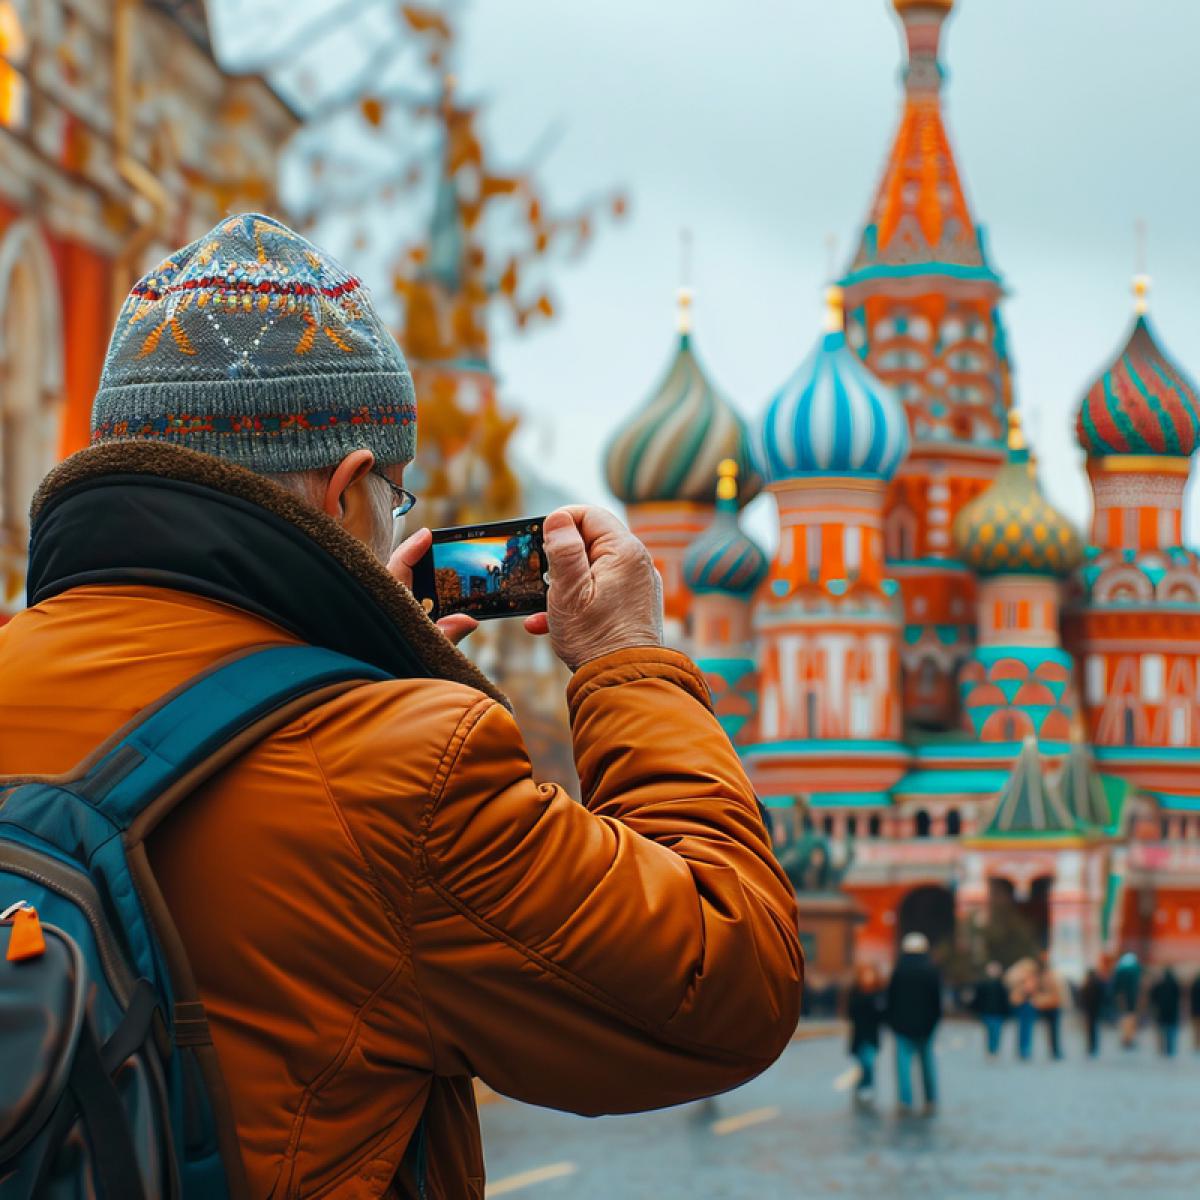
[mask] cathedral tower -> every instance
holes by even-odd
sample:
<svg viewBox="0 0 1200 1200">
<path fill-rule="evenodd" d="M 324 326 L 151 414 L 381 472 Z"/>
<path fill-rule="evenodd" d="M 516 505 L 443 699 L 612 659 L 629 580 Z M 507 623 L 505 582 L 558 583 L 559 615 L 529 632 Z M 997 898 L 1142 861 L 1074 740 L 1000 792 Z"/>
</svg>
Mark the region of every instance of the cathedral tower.
<svg viewBox="0 0 1200 1200">
<path fill-rule="evenodd" d="M 905 760 L 899 682 L 901 622 L 893 581 L 885 577 L 883 507 L 886 486 L 908 451 L 908 430 L 902 406 L 847 346 L 842 324 L 841 292 L 834 287 L 828 297 L 827 330 L 813 351 L 771 400 L 761 422 L 761 460 L 779 509 L 780 543 L 757 607 L 761 676 L 758 743 L 746 752 L 759 792 L 772 795 L 855 792 L 868 805 L 887 802 L 882 793 L 899 779 Z"/>
<path fill-rule="evenodd" d="M 1083 547 L 1068 521 L 1043 498 L 1015 409 L 1009 412 L 1008 460 L 991 486 L 960 512 L 953 530 L 958 555 L 978 576 L 978 645 L 962 672 L 960 685 L 965 724 L 981 740 L 1019 744 L 1031 734 L 1040 742 L 1067 743 L 1072 734 L 1072 661 L 1060 641 L 1060 583 L 1079 563 Z"/>
<path fill-rule="evenodd" d="M 685 643 L 684 625 L 691 600 L 683 576 L 683 559 L 689 545 L 708 527 L 714 514 L 713 494 L 720 462 L 733 458 L 743 479 L 739 503 L 745 505 L 760 491 L 763 483 L 753 464 L 746 425 L 725 397 L 713 386 L 694 352 L 690 317 L 691 291 L 681 287 L 678 298 L 678 341 L 664 377 L 642 406 L 618 429 L 605 454 L 606 476 L 611 492 L 625 504 L 628 525 L 649 549 L 663 581 L 667 640 L 680 647 Z"/>
<path fill-rule="evenodd" d="M 1004 459 L 1005 413 L 1010 404 L 1008 351 L 999 311 L 1002 283 L 989 261 L 983 233 L 971 214 L 943 121 L 941 95 L 945 73 L 939 54 L 941 32 L 954 0 L 892 0 L 901 20 L 907 51 L 901 119 L 853 259 L 844 278 L 848 343 L 904 403 L 912 434 L 912 451 L 888 490 L 885 506 L 886 550 L 892 572 L 900 583 L 905 607 L 904 692 L 906 714 L 918 725 L 946 729 L 956 725 L 955 670 L 971 653 L 975 600 L 972 574 L 952 557 L 951 528 L 959 511 L 986 487 Z"/>
<path fill-rule="evenodd" d="M 1200 439 L 1200 406 L 1195 385 L 1160 347 L 1147 313 L 1147 280 L 1135 280 L 1135 320 L 1123 348 L 1086 391 L 1077 418 L 1077 437 L 1087 454 L 1087 469 L 1095 500 L 1090 544 L 1081 577 L 1081 597 L 1070 623 L 1071 640 L 1080 657 L 1084 708 L 1097 759 L 1106 770 L 1158 794 L 1194 790 L 1200 770 L 1200 554 L 1183 545 L 1182 507 L 1193 453 Z"/>
<path fill-rule="evenodd" d="M 729 458 L 719 463 L 716 510 L 711 526 L 688 548 L 683 564 L 684 581 L 692 594 L 688 639 L 694 658 L 709 683 L 718 720 L 735 743 L 743 743 L 753 737 L 758 695 L 758 676 L 750 605 L 767 572 L 768 562 L 761 548 L 741 529 L 738 518 L 738 462 Z"/>
</svg>

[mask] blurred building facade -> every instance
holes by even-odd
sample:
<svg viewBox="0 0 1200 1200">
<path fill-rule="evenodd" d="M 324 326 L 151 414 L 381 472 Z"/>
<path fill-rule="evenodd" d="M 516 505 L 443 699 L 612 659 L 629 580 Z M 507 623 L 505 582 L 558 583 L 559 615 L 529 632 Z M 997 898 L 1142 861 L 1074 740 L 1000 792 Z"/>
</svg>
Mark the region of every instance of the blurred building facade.
<svg viewBox="0 0 1200 1200">
<path fill-rule="evenodd" d="M 1200 429 L 1200 403 L 1193 385 L 1156 342 L 1139 279 L 1134 325 L 1122 350 L 1085 392 L 1078 423 L 1096 510 L 1087 543 L 1043 497 L 1014 403 L 1011 363 L 1001 310 L 1003 285 L 963 189 L 943 120 L 941 35 L 954 0 L 893 0 L 906 49 L 900 122 L 850 265 L 829 298 L 827 327 L 804 362 L 771 398 L 752 436 L 700 366 L 687 320 L 663 382 L 608 445 L 606 477 L 663 573 L 670 636 L 706 670 L 720 720 L 740 749 L 783 843 L 818 834 L 846 869 L 843 886 L 863 909 L 859 956 L 889 962 L 903 933 L 919 928 L 949 952 L 1015 919 L 1068 976 L 1126 949 L 1161 963 L 1200 959 L 1200 556 L 1183 544 L 1182 499 Z M 765 485 L 777 503 L 780 543 L 771 562 L 738 525 L 738 508 Z"/>
<path fill-rule="evenodd" d="M 277 209 L 274 188 L 278 155 L 297 123 L 295 115 L 260 77 L 229 77 L 214 57 L 200 0 L 0 0 L 0 574 L 4 612 L 23 602 L 28 506 L 37 483 L 58 458 L 87 444 L 92 403 L 114 315 L 132 282 L 171 250 L 204 233 L 229 211 Z"/>
</svg>

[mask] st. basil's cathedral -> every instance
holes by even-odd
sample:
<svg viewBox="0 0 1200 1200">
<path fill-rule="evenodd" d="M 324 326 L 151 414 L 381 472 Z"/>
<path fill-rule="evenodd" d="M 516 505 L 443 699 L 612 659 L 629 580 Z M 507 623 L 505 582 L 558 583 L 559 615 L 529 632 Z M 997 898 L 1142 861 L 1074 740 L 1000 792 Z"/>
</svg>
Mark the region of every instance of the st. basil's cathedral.
<svg viewBox="0 0 1200 1200">
<path fill-rule="evenodd" d="M 697 359 L 687 291 L 681 292 L 679 338 L 665 378 L 607 447 L 606 478 L 662 573 L 670 637 L 705 670 L 723 726 L 740 749 L 780 840 L 816 838 L 843 864 L 842 890 L 858 911 L 854 955 L 888 964 L 903 933 L 918 928 L 946 946 L 1014 911 L 1068 977 L 1130 949 L 1148 963 L 1200 963 L 1200 555 L 1183 544 L 1183 498 L 1200 429 L 1196 387 L 1158 342 L 1147 313 L 1147 280 L 1135 280 L 1135 321 L 1118 354 L 1084 390 L 1076 424 L 1095 503 L 1086 539 L 1044 498 L 1013 396 L 1000 276 L 967 200 L 942 119 L 940 39 L 954 0 L 893 0 L 907 47 L 901 120 L 851 263 L 829 295 L 825 332 L 748 428 Z M 779 544 L 771 560 L 739 526 L 739 510 L 765 488 L 778 506 Z M 806 950 L 817 973 L 847 959 L 818 942 L 841 934 L 814 926 Z"/>
</svg>

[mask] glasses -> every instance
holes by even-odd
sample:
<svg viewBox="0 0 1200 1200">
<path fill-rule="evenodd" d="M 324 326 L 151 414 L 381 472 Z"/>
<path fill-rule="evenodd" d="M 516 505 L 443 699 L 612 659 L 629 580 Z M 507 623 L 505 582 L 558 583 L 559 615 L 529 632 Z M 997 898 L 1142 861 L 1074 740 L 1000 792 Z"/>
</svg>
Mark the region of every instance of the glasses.
<svg viewBox="0 0 1200 1200">
<path fill-rule="evenodd" d="M 383 479 L 391 491 L 393 496 L 392 515 L 393 521 L 398 520 L 409 512 L 418 501 L 413 494 L 394 482 L 384 474 L 383 470 L 373 468 L 372 473 Z"/>
</svg>

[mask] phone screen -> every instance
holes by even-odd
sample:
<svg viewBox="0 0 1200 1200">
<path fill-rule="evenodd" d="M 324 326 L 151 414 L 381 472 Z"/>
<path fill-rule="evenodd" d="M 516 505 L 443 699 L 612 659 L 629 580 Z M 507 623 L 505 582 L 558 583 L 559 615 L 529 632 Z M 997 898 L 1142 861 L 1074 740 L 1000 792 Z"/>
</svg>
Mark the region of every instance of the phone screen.
<svg viewBox="0 0 1200 1200">
<path fill-rule="evenodd" d="M 433 547 L 414 569 L 414 593 L 433 620 L 455 613 L 464 613 L 480 620 L 529 614 L 545 610 L 547 589 L 542 517 L 433 530 Z"/>
</svg>

